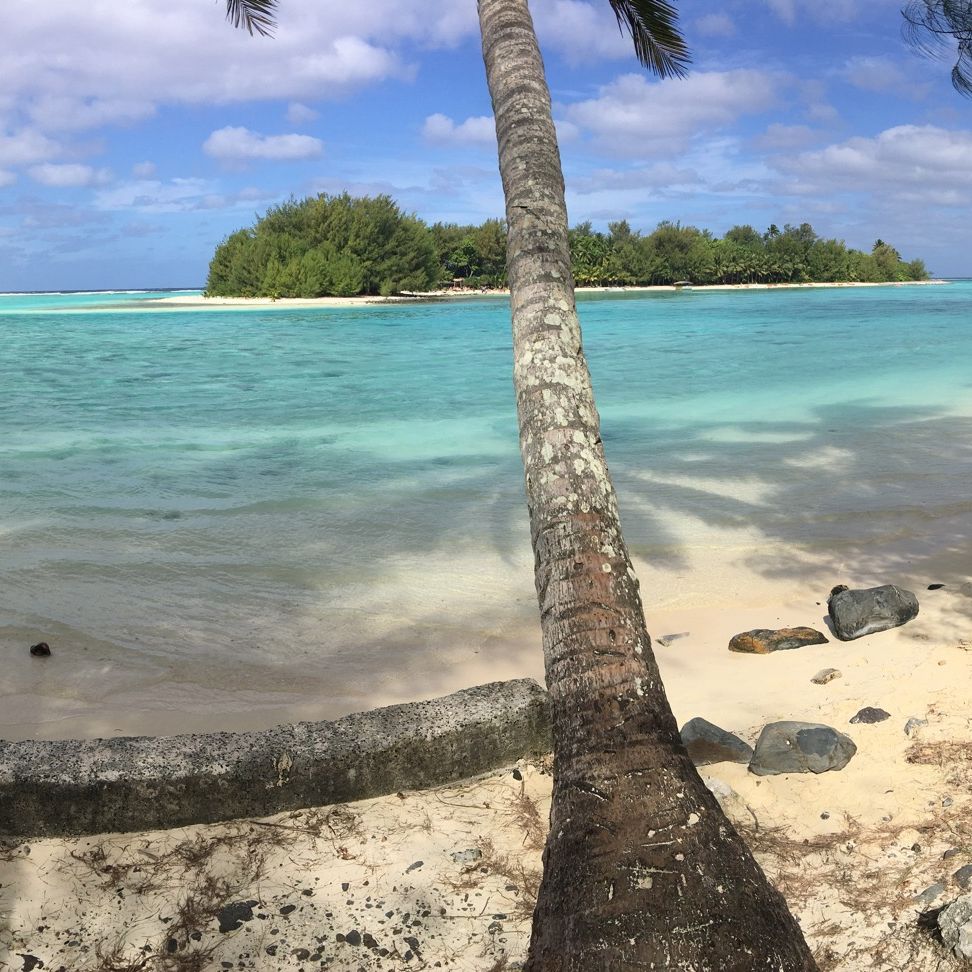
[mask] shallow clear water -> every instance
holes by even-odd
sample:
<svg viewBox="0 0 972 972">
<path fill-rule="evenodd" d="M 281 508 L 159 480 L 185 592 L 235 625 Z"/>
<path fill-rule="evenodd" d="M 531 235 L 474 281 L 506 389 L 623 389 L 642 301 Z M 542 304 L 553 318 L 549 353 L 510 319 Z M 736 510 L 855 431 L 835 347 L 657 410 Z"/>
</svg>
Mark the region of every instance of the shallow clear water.
<svg viewBox="0 0 972 972">
<path fill-rule="evenodd" d="M 0 647 L 17 691 L 62 719 L 109 706 L 120 692 L 145 709 L 223 712 L 289 706 L 314 695 L 325 715 L 451 687 L 450 667 L 472 663 L 484 676 L 528 653 L 535 669 L 535 603 L 512 398 L 508 304 L 499 299 L 330 309 L 162 310 L 131 294 L 0 296 Z M 629 543 L 642 560 L 677 568 L 734 535 L 738 560 L 770 577 L 786 571 L 787 552 L 880 549 L 891 566 L 899 543 L 932 536 L 968 513 L 972 428 L 972 283 L 945 286 L 616 295 L 580 298 L 585 338 Z M 28 637 L 56 642 L 70 663 L 17 676 Z M 152 687 L 180 684 L 177 703 Z"/>
</svg>

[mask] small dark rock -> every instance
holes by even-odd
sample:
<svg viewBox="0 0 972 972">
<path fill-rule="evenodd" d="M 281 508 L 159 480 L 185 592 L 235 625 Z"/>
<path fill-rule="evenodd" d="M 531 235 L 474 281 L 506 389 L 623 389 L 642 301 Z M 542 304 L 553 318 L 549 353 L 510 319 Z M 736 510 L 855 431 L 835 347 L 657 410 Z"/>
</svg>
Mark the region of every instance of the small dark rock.
<svg viewBox="0 0 972 972">
<path fill-rule="evenodd" d="M 764 654 L 782 650 L 791 650 L 810 645 L 829 643 L 828 639 L 820 632 L 808 627 L 773 629 L 756 629 L 736 635 L 729 642 L 729 651 Z"/>
<path fill-rule="evenodd" d="M 891 717 L 890 713 L 880 708 L 872 707 L 868 706 L 861 709 L 848 721 L 852 724 L 873 724 L 885 721 Z"/>
<path fill-rule="evenodd" d="M 266 946 L 265 953 L 271 956 L 276 956 L 279 946 L 277 944 L 273 944 Z"/>
<path fill-rule="evenodd" d="M 29 650 L 30 654 L 35 657 L 50 657 L 52 653 L 50 646 L 45 642 L 39 642 L 39 643 L 32 645 Z"/>
<path fill-rule="evenodd" d="M 253 907 L 259 903 L 255 900 L 249 900 L 230 903 L 221 908 L 217 914 L 217 918 L 219 922 L 219 931 L 224 933 L 239 929 L 245 921 L 253 920 Z"/>
<path fill-rule="evenodd" d="M 362 941 L 362 936 L 357 930 L 353 930 L 345 934 L 345 942 L 349 945 L 357 947 L 361 945 Z"/>
<path fill-rule="evenodd" d="M 21 953 L 17 953 L 19 957 L 23 959 L 22 972 L 31 972 L 36 968 L 43 968 L 44 962 L 37 957 L 31 954 Z"/>
<path fill-rule="evenodd" d="M 945 587 L 945 583 L 933 583 L 928 585 L 927 589 L 930 591 L 942 589 Z"/>
<path fill-rule="evenodd" d="M 791 721 L 782 721 L 764 726 L 748 769 L 756 775 L 773 775 L 789 773 L 820 773 L 844 768 L 857 751 L 857 747 L 849 737 L 825 725 Z"/>
<path fill-rule="evenodd" d="M 517 781 L 522 781 L 523 777 L 521 772 L 518 768 L 514 768 L 512 772 L 513 778 Z"/>
<path fill-rule="evenodd" d="M 303 889 L 300 893 L 304 896 L 310 897 L 314 895 L 314 889 Z"/>
<path fill-rule="evenodd" d="M 948 860 L 958 855 L 961 851 L 957 848 L 950 848 L 945 851 L 942 856 L 943 860 Z"/>
<path fill-rule="evenodd" d="M 348 891 L 350 886 L 349 882 L 342 882 L 342 891 L 346 892 Z"/>
<path fill-rule="evenodd" d="M 310 957 L 311 953 L 309 949 L 305 948 L 299 948 L 294 950 L 292 954 L 300 961 L 305 961 Z"/>
<path fill-rule="evenodd" d="M 422 867 L 424 863 L 422 860 L 420 860 L 413 863 L 407 867 L 405 873 L 409 873 L 413 871 Z"/>
<path fill-rule="evenodd" d="M 963 890 L 969 890 L 972 886 L 972 864 L 968 864 L 960 868 L 953 873 L 953 878 Z"/>
<path fill-rule="evenodd" d="M 698 766 L 727 761 L 747 764 L 753 755 L 753 749 L 740 738 L 702 718 L 697 717 L 688 721 L 681 729 L 681 738 L 694 764 Z"/>
<path fill-rule="evenodd" d="M 362 941 L 364 945 L 368 948 L 378 948 L 378 943 L 374 937 L 369 933 L 364 933 L 362 937 Z"/>
<path fill-rule="evenodd" d="M 297 910 L 297 906 L 293 904 L 288 904 L 283 906 L 279 909 L 279 913 L 285 916 L 290 914 Z"/>
<path fill-rule="evenodd" d="M 166 943 L 166 950 L 169 954 L 173 954 L 178 950 L 179 946 L 178 940 L 174 938 L 169 938 Z"/>
<path fill-rule="evenodd" d="M 891 585 L 876 588 L 855 590 L 834 588 L 828 600 L 828 611 L 837 637 L 843 641 L 853 640 L 868 634 L 885 630 L 902 625 L 916 617 L 919 611 L 919 604 L 914 593 Z"/>
</svg>

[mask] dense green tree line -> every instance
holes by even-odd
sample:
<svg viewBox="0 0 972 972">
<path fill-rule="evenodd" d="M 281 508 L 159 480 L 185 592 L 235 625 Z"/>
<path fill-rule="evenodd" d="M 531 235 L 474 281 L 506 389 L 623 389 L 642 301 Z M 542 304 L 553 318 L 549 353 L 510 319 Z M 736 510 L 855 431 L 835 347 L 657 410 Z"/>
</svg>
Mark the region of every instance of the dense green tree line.
<svg viewBox="0 0 972 972">
<path fill-rule="evenodd" d="M 441 275 L 431 234 L 425 224 L 414 216 L 404 214 L 389 196 L 354 198 L 344 194 L 336 196 L 321 195 L 300 201 L 292 200 L 269 210 L 252 228 L 236 231 L 219 245 L 210 264 L 206 293 L 211 296 L 316 297 L 325 295 L 392 294 L 409 290 L 428 290 L 437 284 Z"/>
<path fill-rule="evenodd" d="M 491 218 L 478 227 L 438 223 L 428 226 L 415 216 L 404 214 L 390 197 L 356 198 L 345 194 L 292 200 L 268 211 L 252 228 L 236 231 L 218 246 L 210 266 L 206 292 L 213 296 L 311 297 L 332 295 L 387 294 L 435 289 L 458 280 L 471 287 L 505 287 L 506 235 L 504 222 Z M 571 265 L 578 286 L 664 285 L 684 281 L 701 284 L 816 282 L 883 282 L 927 279 L 923 261 L 904 262 L 895 248 L 879 239 L 869 254 L 849 248 L 840 240 L 820 238 L 809 224 L 771 226 L 762 234 L 749 225 L 734 226 L 721 239 L 694 227 L 664 221 L 649 235 L 633 230 L 625 220 L 609 224 L 608 233 L 596 232 L 587 222 L 570 230 Z"/>
</svg>

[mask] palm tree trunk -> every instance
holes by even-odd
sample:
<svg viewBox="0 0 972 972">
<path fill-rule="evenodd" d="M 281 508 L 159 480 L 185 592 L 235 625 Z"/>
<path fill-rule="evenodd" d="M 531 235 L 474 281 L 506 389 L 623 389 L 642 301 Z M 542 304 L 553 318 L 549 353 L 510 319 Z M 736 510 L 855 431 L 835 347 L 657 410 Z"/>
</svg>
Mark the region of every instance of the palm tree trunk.
<svg viewBox="0 0 972 972">
<path fill-rule="evenodd" d="M 478 0 L 484 56 L 494 110 L 509 231 L 508 266 L 514 337 L 514 377 L 554 734 L 554 798 L 528 969 L 585 972 L 637 969 L 746 970 L 813 970 L 815 966 L 797 924 L 701 781 L 682 746 L 651 649 L 636 579 L 621 533 L 616 497 L 607 469 L 574 300 L 562 172 L 543 67 L 526 0 Z"/>
</svg>

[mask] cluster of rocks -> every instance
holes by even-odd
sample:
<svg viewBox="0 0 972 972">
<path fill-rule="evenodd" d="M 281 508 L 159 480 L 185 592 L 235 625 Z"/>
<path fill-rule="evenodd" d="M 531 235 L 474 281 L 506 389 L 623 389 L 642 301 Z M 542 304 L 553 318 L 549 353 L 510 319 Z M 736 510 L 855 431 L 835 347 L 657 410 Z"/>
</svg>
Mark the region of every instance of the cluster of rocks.
<svg viewBox="0 0 972 972">
<path fill-rule="evenodd" d="M 758 775 L 798 773 L 819 773 L 842 769 L 856 753 L 857 746 L 849 736 L 827 725 L 795 721 L 775 722 L 764 726 L 754 749 L 740 738 L 702 718 L 694 718 L 685 724 L 681 731 L 683 741 L 696 766 L 725 761 L 747 763 L 750 771 Z M 869 589 L 853 590 L 840 584 L 832 590 L 827 602 L 832 629 L 839 639 L 846 641 L 905 624 L 919 614 L 915 593 L 890 585 Z M 755 654 L 766 654 L 829 642 L 822 632 L 807 626 L 779 629 L 755 629 L 735 635 L 729 642 L 729 651 Z M 849 720 L 853 724 L 873 724 L 890 718 L 890 714 L 879 708 L 865 707 Z M 827 668 L 817 673 L 811 680 L 817 684 L 825 684 L 842 675 L 837 669 Z M 909 731 L 920 721 L 909 719 Z"/>
<path fill-rule="evenodd" d="M 917 616 L 920 607 L 915 593 L 890 585 L 868 589 L 853 590 L 841 584 L 832 589 L 828 601 L 828 613 L 833 631 L 839 640 L 847 641 L 903 625 Z M 810 626 L 778 629 L 756 629 L 735 635 L 729 642 L 729 651 L 756 654 L 767 654 L 784 650 L 791 650 L 811 645 L 828 643 L 828 637 Z"/>
<path fill-rule="evenodd" d="M 686 723 L 681 730 L 682 739 L 693 762 L 698 766 L 728 761 L 748 764 L 749 771 L 759 776 L 798 773 L 819 773 L 842 769 L 856 753 L 857 747 L 850 737 L 826 725 L 795 721 L 782 721 L 769 724 L 762 729 L 755 749 L 737 736 L 698 716 Z"/>
</svg>

